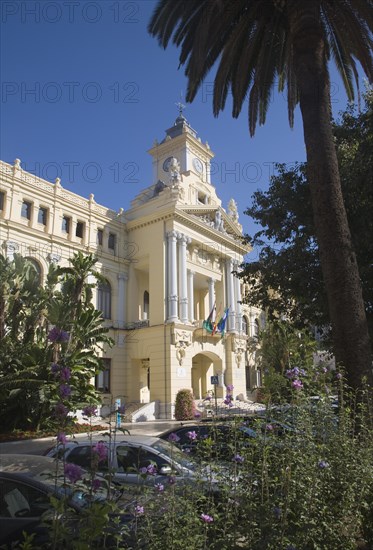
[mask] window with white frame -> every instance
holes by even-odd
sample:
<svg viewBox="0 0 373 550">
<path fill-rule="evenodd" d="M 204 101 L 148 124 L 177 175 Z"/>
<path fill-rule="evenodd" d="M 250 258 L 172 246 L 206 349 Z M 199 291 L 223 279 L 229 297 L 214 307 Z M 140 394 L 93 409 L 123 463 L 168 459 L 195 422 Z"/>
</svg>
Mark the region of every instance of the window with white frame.
<svg viewBox="0 0 373 550">
<path fill-rule="evenodd" d="M 103 358 L 103 370 L 101 370 L 99 374 L 96 375 L 95 380 L 95 386 L 97 391 L 103 392 L 107 393 L 110 392 L 111 376 L 111 358 Z"/>
<path fill-rule="evenodd" d="M 97 309 L 101 311 L 104 319 L 111 319 L 111 304 L 112 292 L 110 283 L 108 281 L 100 282 L 97 288 Z"/>
</svg>

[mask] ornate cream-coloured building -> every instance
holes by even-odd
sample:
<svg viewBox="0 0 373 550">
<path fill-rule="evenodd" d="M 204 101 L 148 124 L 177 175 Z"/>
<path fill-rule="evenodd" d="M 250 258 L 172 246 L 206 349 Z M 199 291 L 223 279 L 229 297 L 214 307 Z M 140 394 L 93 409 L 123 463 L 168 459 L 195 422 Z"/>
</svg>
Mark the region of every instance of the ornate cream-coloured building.
<svg viewBox="0 0 373 550">
<path fill-rule="evenodd" d="M 249 249 L 243 244 L 236 204 L 233 198 L 225 210 L 210 180 L 210 164 L 213 154 L 208 144 L 203 143 L 181 112 L 161 143 L 156 142 L 149 152 L 153 160 L 153 182 L 134 199 L 127 210 L 113 211 L 96 203 L 93 195 L 86 199 L 63 188 L 59 179 L 51 183 L 24 171 L 18 158 L 13 165 L 0 162 L 0 245 L 9 258 L 16 252 L 32 259 L 44 278 L 50 261 L 65 265 L 76 250 L 96 254 L 99 259 L 98 267 L 107 281 L 98 286 L 95 299 L 115 342 L 105 355 L 106 370 L 95 381 L 106 400 L 119 398 L 128 403 L 149 404 L 140 412 L 143 418 L 171 418 L 177 390 L 191 387 L 197 400 L 202 399 L 213 387 L 211 377 L 218 374 L 217 394 L 223 397 L 224 385 L 233 384 L 235 395 L 248 396 L 258 383 L 258 373 L 248 349 L 248 340 L 256 335 L 260 311 L 242 305 L 242 282 L 234 275 Z M 202 325 L 214 307 L 219 318 L 229 306 L 225 331 L 211 334 Z"/>
</svg>

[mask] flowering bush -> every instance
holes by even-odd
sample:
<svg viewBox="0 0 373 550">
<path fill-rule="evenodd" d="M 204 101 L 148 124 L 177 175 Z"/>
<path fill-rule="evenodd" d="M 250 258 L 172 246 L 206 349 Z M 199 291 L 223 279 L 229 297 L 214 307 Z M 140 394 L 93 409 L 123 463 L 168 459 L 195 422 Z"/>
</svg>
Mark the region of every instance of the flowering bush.
<svg viewBox="0 0 373 550">
<path fill-rule="evenodd" d="M 192 420 L 195 415 L 195 408 L 194 397 L 190 389 L 183 389 L 179 390 L 176 396 L 175 407 L 175 416 L 176 420 Z"/>
</svg>

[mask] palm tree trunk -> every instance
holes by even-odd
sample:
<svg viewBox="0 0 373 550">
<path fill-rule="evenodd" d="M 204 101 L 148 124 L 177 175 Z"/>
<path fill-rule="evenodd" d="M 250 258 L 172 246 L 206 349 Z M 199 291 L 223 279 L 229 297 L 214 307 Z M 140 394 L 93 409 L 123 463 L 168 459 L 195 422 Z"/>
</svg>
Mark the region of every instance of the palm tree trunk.
<svg viewBox="0 0 373 550">
<path fill-rule="evenodd" d="M 333 334 L 334 350 L 337 364 L 342 364 L 346 370 L 349 385 L 354 388 L 361 387 L 362 377 L 366 377 L 369 383 L 373 384 L 371 348 L 359 274 L 342 195 L 338 165 L 332 130 L 330 102 L 330 85 L 326 60 L 325 45 L 322 38 L 321 25 L 319 15 L 319 0 L 307 0 L 307 7 L 297 12 L 296 1 L 289 2 L 289 17 L 294 49 L 294 65 L 300 93 L 300 106 L 302 115 L 307 156 L 308 178 L 311 194 L 315 227 Z"/>
</svg>

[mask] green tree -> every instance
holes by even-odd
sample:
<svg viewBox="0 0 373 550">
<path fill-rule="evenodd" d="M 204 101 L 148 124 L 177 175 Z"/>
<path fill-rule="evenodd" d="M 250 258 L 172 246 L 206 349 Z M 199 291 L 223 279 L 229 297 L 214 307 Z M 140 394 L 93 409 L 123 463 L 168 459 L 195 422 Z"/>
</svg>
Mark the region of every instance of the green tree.
<svg viewBox="0 0 373 550">
<path fill-rule="evenodd" d="M 287 86 L 289 122 L 293 125 L 294 109 L 299 101 L 302 116 L 307 157 L 307 168 L 315 227 L 331 322 L 333 326 L 334 349 L 337 361 L 345 365 L 350 385 L 357 388 L 365 375 L 372 383 L 371 350 L 358 269 L 343 201 L 336 152 L 332 132 L 328 62 L 332 56 L 341 75 L 349 98 L 354 96 L 353 76 L 357 79 L 357 69 L 355 59 L 359 61 L 369 80 L 373 80 L 372 40 L 373 14 L 372 0 L 238 0 L 160 0 L 149 24 L 149 30 L 165 49 L 172 38 L 175 46 L 181 46 L 180 65 L 185 65 L 188 82 L 187 100 L 192 101 L 208 72 L 218 63 L 214 84 L 213 109 L 216 116 L 225 106 L 229 91 L 233 96 L 233 117 L 238 117 L 247 97 L 250 134 L 254 134 L 257 121 L 264 124 L 273 86 L 278 78 L 280 92 Z"/>
<path fill-rule="evenodd" d="M 56 403 L 68 402 L 70 411 L 79 408 L 88 402 L 100 403 L 91 379 L 102 369 L 102 361 L 98 355 L 99 349 L 104 345 L 110 346 L 112 342 L 102 324 L 101 313 L 90 303 L 93 284 L 86 281 L 90 277 L 99 276 L 94 269 L 97 259 L 91 255 L 85 256 L 78 252 L 70 261 L 71 266 L 67 268 L 51 266 L 44 288 L 40 283 L 38 274 L 32 263 L 17 254 L 12 262 L 0 255 L 0 329 L 1 333 L 0 346 L 1 367 L 0 372 L 0 423 L 8 428 L 39 428 L 50 425 L 58 420 L 54 413 Z M 56 378 L 56 371 L 64 374 Z"/>
<path fill-rule="evenodd" d="M 328 311 L 325 293 L 322 283 L 322 275 L 311 209 L 311 200 L 305 164 L 299 164 L 289 169 L 284 165 L 277 165 L 277 173 L 271 180 L 268 191 L 254 192 L 252 206 L 245 212 L 264 228 L 248 239 L 254 247 L 260 247 L 259 257 L 257 261 L 246 263 L 243 272 L 244 279 L 250 283 L 250 291 L 246 298 L 248 303 L 265 308 L 271 318 L 285 315 L 299 326 L 315 325 L 321 327 L 329 325 Z M 344 200 L 362 281 L 363 293 L 370 335 L 373 336 L 373 239 L 373 143 L 373 91 L 366 94 L 366 108 L 360 113 L 351 105 L 343 114 L 340 122 L 334 126 Z"/>
</svg>

